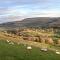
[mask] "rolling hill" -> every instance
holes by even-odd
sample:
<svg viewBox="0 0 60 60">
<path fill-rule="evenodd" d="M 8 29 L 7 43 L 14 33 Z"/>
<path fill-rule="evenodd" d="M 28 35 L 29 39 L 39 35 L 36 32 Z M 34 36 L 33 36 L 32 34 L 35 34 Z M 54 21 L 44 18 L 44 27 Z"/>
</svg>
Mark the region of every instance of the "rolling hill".
<svg viewBox="0 0 60 60">
<path fill-rule="evenodd" d="M 34 28 L 41 27 L 60 27 L 60 18 L 58 17 L 59 18 L 54 17 L 56 18 L 44 17 L 36 17 L 32 18 L 28 18 L 24 19 L 21 21 L 16 21 L 4 23 L 0 24 L 0 28 L 12 29 L 11 28 L 13 29 L 18 28 L 31 27 L 36 27 Z"/>
</svg>

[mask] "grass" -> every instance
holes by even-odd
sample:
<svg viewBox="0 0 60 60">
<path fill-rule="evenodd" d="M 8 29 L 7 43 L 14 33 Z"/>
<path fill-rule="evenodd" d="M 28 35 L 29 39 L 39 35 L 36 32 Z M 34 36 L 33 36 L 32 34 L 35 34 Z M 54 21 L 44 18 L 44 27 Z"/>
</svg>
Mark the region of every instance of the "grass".
<svg viewBox="0 0 60 60">
<path fill-rule="evenodd" d="M 21 44 L 19 45 L 15 43 L 14 45 L 11 45 L 5 41 L 0 40 L 0 60 L 60 60 L 60 55 L 57 55 L 55 52 L 49 51 L 46 52 L 40 51 L 40 48 L 34 47 L 32 45 L 32 50 L 30 50 L 30 51 L 26 49 L 27 45 L 25 47 L 24 44 Z"/>
</svg>

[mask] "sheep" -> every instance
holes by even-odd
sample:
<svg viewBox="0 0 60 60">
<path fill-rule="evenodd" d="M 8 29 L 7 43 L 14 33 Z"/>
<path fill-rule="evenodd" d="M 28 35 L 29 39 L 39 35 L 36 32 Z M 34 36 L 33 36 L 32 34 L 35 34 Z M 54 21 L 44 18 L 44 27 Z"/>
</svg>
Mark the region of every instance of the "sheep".
<svg viewBox="0 0 60 60">
<path fill-rule="evenodd" d="M 56 52 L 56 54 L 60 54 L 60 53 L 57 49 Z"/>
<path fill-rule="evenodd" d="M 41 48 L 41 51 L 45 51 L 46 53 L 47 49 L 48 48 Z"/>
<path fill-rule="evenodd" d="M 56 54 L 60 54 L 60 52 L 57 51 Z"/>
<path fill-rule="evenodd" d="M 7 40 L 8 43 L 11 41 Z"/>
<path fill-rule="evenodd" d="M 12 42 L 8 43 L 14 45 L 14 43 Z"/>
<path fill-rule="evenodd" d="M 32 48 L 33 47 L 29 46 L 28 45 L 27 50 L 31 50 Z"/>
</svg>

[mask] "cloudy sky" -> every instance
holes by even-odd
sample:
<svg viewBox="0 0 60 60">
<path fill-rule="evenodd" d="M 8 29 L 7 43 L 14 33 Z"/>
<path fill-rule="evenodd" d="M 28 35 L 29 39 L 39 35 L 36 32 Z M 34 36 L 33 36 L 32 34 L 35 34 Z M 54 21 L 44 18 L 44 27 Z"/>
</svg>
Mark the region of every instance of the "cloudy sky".
<svg viewBox="0 0 60 60">
<path fill-rule="evenodd" d="M 5 22 L 13 21 L 16 20 L 20 20 L 24 18 L 31 17 L 60 17 L 60 0 L 0 0 L 0 23 Z"/>
</svg>

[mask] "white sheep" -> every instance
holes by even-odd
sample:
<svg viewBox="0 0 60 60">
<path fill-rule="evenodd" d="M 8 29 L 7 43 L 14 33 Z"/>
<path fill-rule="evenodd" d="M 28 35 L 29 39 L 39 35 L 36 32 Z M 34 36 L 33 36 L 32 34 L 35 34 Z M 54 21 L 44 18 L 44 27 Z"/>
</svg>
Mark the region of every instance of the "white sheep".
<svg viewBox="0 0 60 60">
<path fill-rule="evenodd" d="M 28 46 L 27 49 L 30 50 L 33 48 L 30 46 Z"/>
<path fill-rule="evenodd" d="M 12 42 L 8 43 L 14 45 L 14 43 Z"/>
<path fill-rule="evenodd" d="M 8 43 L 11 41 L 7 40 Z"/>
<path fill-rule="evenodd" d="M 60 52 L 56 52 L 56 54 L 60 54 Z"/>
<path fill-rule="evenodd" d="M 57 49 L 56 52 L 56 54 L 60 54 L 60 53 Z"/>
<path fill-rule="evenodd" d="M 47 51 L 47 48 L 41 48 L 41 51 Z"/>
</svg>

